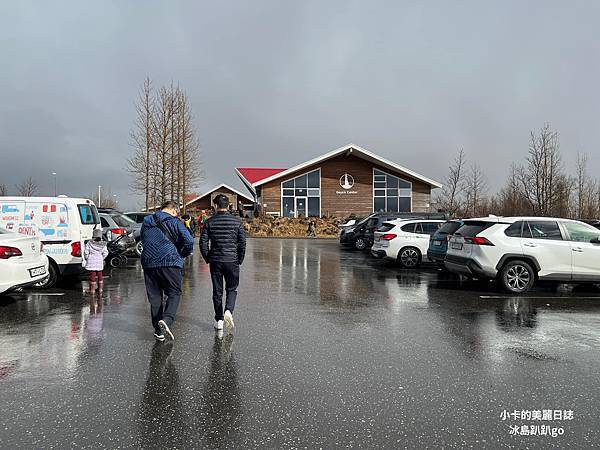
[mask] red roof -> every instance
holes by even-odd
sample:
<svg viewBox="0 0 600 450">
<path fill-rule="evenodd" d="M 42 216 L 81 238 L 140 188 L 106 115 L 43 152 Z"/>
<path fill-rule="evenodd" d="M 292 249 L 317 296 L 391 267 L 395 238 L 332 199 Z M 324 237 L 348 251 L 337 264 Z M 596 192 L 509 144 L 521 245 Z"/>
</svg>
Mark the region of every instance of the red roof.
<svg viewBox="0 0 600 450">
<path fill-rule="evenodd" d="M 237 170 L 250 184 L 254 184 L 262 180 L 287 170 L 288 169 L 274 168 L 237 168 Z"/>
</svg>

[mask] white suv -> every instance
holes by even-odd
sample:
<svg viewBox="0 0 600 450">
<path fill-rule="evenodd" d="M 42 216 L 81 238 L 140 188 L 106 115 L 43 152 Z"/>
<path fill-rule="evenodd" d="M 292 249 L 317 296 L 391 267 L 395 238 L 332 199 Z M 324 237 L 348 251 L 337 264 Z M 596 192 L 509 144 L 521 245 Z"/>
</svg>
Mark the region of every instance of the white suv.
<svg viewBox="0 0 600 450">
<path fill-rule="evenodd" d="M 374 233 L 374 243 L 370 251 L 375 257 L 389 259 L 399 262 L 402 267 L 409 268 L 413 268 L 420 265 L 425 255 L 426 258 L 430 238 L 441 226 L 446 221 L 442 220 L 408 219 L 400 219 L 386 222 Z"/>
<path fill-rule="evenodd" d="M 450 240 L 445 262 L 446 268 L 453 272 L 475 278 L 497 279 L 503 288 L 509 292 L 517 294 L 524 293 L 531 289 L 536 280 L 547 280 L 565 282 L 600 282 L 600 230 L 582 222 L 565 219 L 538 217 L 488 217 L 466 220 L 464 225 L 458 229 Z"/>
</svg>

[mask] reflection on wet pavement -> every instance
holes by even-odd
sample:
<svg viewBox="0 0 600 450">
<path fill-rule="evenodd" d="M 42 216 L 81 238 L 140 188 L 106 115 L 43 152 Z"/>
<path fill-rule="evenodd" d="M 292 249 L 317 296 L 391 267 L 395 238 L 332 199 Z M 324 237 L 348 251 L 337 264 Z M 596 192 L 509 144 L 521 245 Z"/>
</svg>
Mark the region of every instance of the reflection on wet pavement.
<svg viewBox="0 0 600 450">
<path fill-rule="evenodd" d="M 46 292 L 30 292 L 0 299 L 0 392 L 6 414 L 0 438 L 1 448 L 32 447 L 250 448 L 259 447 L 376 447 L 469 446 L 494 448 L 511 445 L 544 448 L 570 445 L 588 448 L 600 437 L 597 429 L 600 326 L 600 295 L 597 290 L 541 287 L 526 297 L 504 296 L 492 283 L 464 282 L 432 268 L 419 271 L 405 271 L 358 253 L 341 249 L 332 241 L 251 239 L 242 274 L 235 335 L 216 335 L 211 324 L 210 280 L 207 267 L 195 255 L 186 270 L 183 295 L 172 344 L 154 344 L 140 266 L 135 262 L 109 272 L 103 291 L 91 290 L 87 281 Z M 573 409 L 576 420 L 564 424 L 566 435 L 558 438 L 529 437 L 526 442 L 508 434 L 508 424 L 499 420 L 502 409 Z"/>
</svg>

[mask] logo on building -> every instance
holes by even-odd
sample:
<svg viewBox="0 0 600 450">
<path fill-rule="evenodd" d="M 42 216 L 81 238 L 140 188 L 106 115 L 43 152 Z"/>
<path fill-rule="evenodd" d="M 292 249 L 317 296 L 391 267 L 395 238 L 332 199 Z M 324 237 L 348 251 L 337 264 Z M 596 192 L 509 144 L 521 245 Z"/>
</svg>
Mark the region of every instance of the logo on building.
<svg viewBox="0 0 600 450">
<path fill-rule="evenodd" d="M 354 185 L 354 179 L 350 174 L 346 173 L 340 178 L 339 182 L 341 187 L 346 190 L 351 189 Z"/>
</svg>

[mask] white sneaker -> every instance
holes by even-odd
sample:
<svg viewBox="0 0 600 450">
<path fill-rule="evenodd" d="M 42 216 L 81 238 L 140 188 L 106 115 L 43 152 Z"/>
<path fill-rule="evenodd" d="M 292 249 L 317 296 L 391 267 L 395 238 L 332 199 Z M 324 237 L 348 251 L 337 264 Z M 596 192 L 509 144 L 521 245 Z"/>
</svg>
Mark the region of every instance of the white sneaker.
<svg viewBox="0 0 600 450">
<path fill-rule="evenodd" d="M 223 330 L 224 322 L 223 320 L 219 320 L 214 322 L 214 328 L 217 330 Z"/>
<path fill-rule="evenodd" d="M 224 316 L 224 320 L 225 324 L 230 332 L 233 331 L 235 325 L 233 320 L 232 313 L 228 310 L 226 310 Z"/>
<path fill-rule="evenodd" d="M 159 320 L 158 325 L 163 335 L 168 337 L 172 340 L 174 340 L 174 337 L 171 331 L 168 326 L 164 320 Z"/>
</svg>

